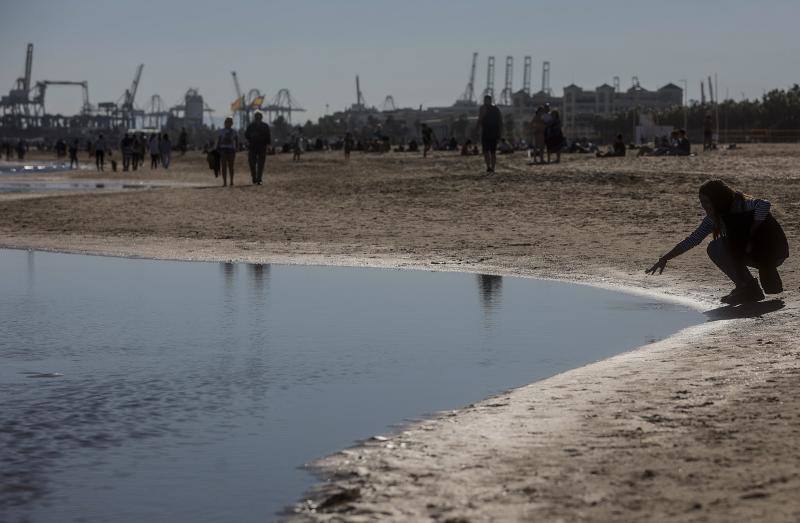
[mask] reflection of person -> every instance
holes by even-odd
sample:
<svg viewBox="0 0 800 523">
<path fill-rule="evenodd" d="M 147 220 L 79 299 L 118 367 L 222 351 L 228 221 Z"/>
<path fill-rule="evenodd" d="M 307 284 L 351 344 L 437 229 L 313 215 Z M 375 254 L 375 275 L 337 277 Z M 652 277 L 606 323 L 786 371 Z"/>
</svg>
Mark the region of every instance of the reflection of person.
<svg viewBox="0 0 800 523">
<path fill-rule="evenodd" d="M 216 148 L 219 154 L 221 166 L 221 171 L 223 179 L 223 186 L 227 186 L 228 172 L 230 175 L 230 186 L 234 186 L 234 166 L 236 151 L 238 148 L 238 137 L 236 131 L 232 128 L 233 120 L 231 117 L 227 117 L 224 122 L 224 128 L 219 131 L 217 141 Z"/>
<path fill-rule="evenodd" d="M 713 239 L 706 250 L 710 258 L 735 284 L 734 290 L 722 298 L 722 302 L 732 305 L 764 299 L 764 293 L 775 294 L 782 292 L 782 283 L 777 269 L 788 256 L 788 244 L 782 229 L 770 212 L 770 202 L 754 198 L 732 189 L 719 179 L 705 182 L 700 188 L 699 197 L 706 216 L 694 232 L 657 261 L 647 272 L 653 274 L 663 272 L 667 262 L 699 244 L 708 234 L 713 233 Z M 749 271 L 748 266 L 758 268 L 763 289 Z"/>
<path fill-rule="evenodd" d="M 502 293 L 502 276 L 483 274 L 478 274 L 478 281 L 481 299 L 484 311 L 487 312 L 491 311 L 497 304 L 498 306 Z"/>
<path fill-rule="evenodd" d="M 487 174 L 494 174 L 496 165 L 496 156 L 497 146 L 502 134 L 502 115 L 498 107 L 492 103 L 492 98 L 489 94 L 484 97 L 484 102 L 479 111 L 478 122 L 481 132 L 481 140 L 487 169 L 486 170 Z"/>
<path fill-rule="evenodd" d="M 248 126 L 245 132 L 245 136 L 248 141 L 248 158 L 250 171 L 253 184 L 261 185 L 266 158 L 267 148 L 271 141 L 271 134 L 269 125 L 263 122 L 263 114 L 260 112 L 255 112 L 254 121 Z"/>
</svg>

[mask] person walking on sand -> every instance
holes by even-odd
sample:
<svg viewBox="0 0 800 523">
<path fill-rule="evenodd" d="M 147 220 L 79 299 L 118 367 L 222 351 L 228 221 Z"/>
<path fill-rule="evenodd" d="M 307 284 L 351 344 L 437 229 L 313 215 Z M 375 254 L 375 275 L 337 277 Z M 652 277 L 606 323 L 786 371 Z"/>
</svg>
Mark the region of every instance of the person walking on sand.
<svg viewBox="0 0 800 523">
<path fill-rule="evenodd" d="M 107 148 L 107 144 L 103 134 L 100 134 L 95 144 L 95 159 L 96 167 L 97 171 L 104 171 L 104 161 Z"/>
<path fill-rule="evenodd" d="M 255 113 L 254 120 L 247 128 L 245 132 L 245 137 L 248 142 L 248 160 L 252 182 L 255 185 L 262 185 L 262 181 L 268 147 L 271 143 L 271 133 L 269 125 L 263 121 L 263 115 L 260 111 Z"/>
<path fill-rule="evenodd" d="M 71 168 L 79 169 L 79 161 L 78 157 L 79 147 L 79 141 L 76 137 L 73 141 L 69 147 L 70 170 Z"/>
<path fill-rule="evenodd" d="M 182 156 L 185 156 L 188 146 L 188 137 L 186 129 L 182 127 L 179 135 L 178 144 L 177 144 Z"/>
<path fill-rule="evenodd" d="M 303 147 L 303 142 L 302 131 L 298 126 L 297 132 L 294 136 L 293 141 L 293 156 L 292 161 L 299 161 L 300 159 Z"/>
<path fill-rule="evenodd" d="M 423 158 L 427 158 L 427 154 L 432 148 L 434 136 L 433 129 L 423 122 L 421 125 L 421 132 L 423 144 Z"/>
<path fill-rule="evenodd" d="M 536 163 L 538 157 L 538 163 L 543 164 L 544 162 L 545 138 L 545 123 L 543 119 L 544 108 L 540 106 L 537 108 L 531 123 L 533 140 L 532 155 L 532 163 Z"/>
<path fill-rule="evenodd" d="M 492 103 L 492 96 L 486 95 L 483 100 L 483 104 L 479 111 L 478 120 L 477 124 L 480 129 L 481 140 L 486 167 L 486 175 L 495 174 L 497 145 L 501 137 L 503 124 L 502 115 L 498 107 Z"/>
<path fill-rule="evenodd" d="M 160 155 L 160 142 L 158 134 L 152 134 L 149 140 L 148 147 L 151 159 L 150 168 L 152 170 L 157 170 L 159 165 Z"/>
<path fill-rule="evenodd" d="M 123 137 L 120 143 L 120 147 L 122 155 L 123 167 L 123 171 L 128 171 L 131 167 L 131 162 L 133 154 L 133 141 L 130 134 L 126 133 Z"/>
<path fill-rule="evenodd" d="M 165 169 L 169 169 L 171 159 L 172 145 L 168 134 L 164 133 L 161 138 L 159 145 L 161 163 Z"/>
<path fill-rule="evenodd" d="M 230 186 L 234 186 L 234 170 L 235 156 L 239 145 L 237 132 L 232 128 L 233 124 L 233 118 L 227 117 L 224 122 L 224 128 L 219 130 L 217 141 L 216 148 L 220 155 L 221 171 L 223 179 L 223 186 L 227 186 L 228 172 L 230 175 Z"/>
<path fill-rule="evenodd" d="M 24 160 L 28 147 L 26 141 L 23 139 L 19 139 L 16 149 L 17 149 L 17 156 L 20 161 Z"/>
<path fill-rule="evenodd" d="M 545 131 L 545 139 L 547 151 L 547 163 L 551 163 L 551 154 L 555 152 L 556 156 L 555 164 L 560 162 L 561 151 L 564 145 L 564 137 L 560 117 L 560 113 L 556 110 L 549 111 L 549 117 L 547 120 Z"/>
<path fill-rule="evenodd" d="M 351 133 L 347 132 L 345 136 L 343 145 L 345 160 L 349 160 L 351 152 L 353 148 L 354 144 L 353 138 Z"/>
<path fill-rule="evenodd" d="M 714 122 L 711 113 L 707 112 L 704 118 L 703 129 L 703 134 L 704 140 L 703 147 L 703 151 L 711 150 L 715 149 L 713 138 Z"/>
<path fill-rule="evenodd" d="M 763 300 L 765 294 L 778 294 L 784 290 L 777 269 L 789 255 L 787 239 L 781 227 L 770 212 L 771 204 L 768 200 L 757 199 L 731 188 L 721 180 L 712 180 L 704 183 L 699 189 L 699 200 L 707 215 L 694 232 L 661 257 L 646 273 L 651 274 L 662 273 L 668 261 L 699 245 L 707 235 L 713 233 L 713 239 L 708 246 L 707 253 L 716 266 L 736 285 L 732 292 L 721 298 L 721 302 L 732 305 Z M 760 281 L 752 276 L 748 267 L 758 268 Z"/>
</svg>

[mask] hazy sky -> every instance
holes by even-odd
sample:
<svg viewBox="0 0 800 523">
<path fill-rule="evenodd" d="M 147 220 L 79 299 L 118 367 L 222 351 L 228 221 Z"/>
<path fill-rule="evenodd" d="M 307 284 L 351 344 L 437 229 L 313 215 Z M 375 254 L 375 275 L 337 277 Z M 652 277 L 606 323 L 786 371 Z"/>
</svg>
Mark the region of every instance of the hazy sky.
<svg viewBox="0 0 800 523">
<path fill-rule="evenodd" d="M 130 84 L 138 62 L 145 65 L 136 103 L 143 108 L 155 92 L 170 106 L 179 102 L 188 87 L 197 87 L 218 116 L 224 116 L 235 96 L 230 70 L 237 71 L 244 91 L 257 87 L 270 98 L 282 87 L 287 87 L 313 118 L 355 102 L 354 76 L 359 73 L 367 104 L 380 106 L 389 93 L 400 106 L 451 105 L 467 84 L 472 51 L 480 52 L 475 91 L 485 87 L 487 55 L 497 58 L 496 92 L 503 88 L 505 55 L 514 55 L 514 90 L 522 87 L 523 56 L 533 57 L 533 86 L 539 90 L 542 60 L 551 61 L 551 85 L 557 94 L 570 82 L 589 89 L 620 76 L 625 89 L 635 74 L 645 88 L 657 88 L 670 81 L 689 80 L 689 98 L 699 98 L 699 79 L 718 72 L 721 96 L 758 98 L 764 90 L 800 82 L 800 39 L 795 35 L 800 12 L 799 0 L 697 0 L 490 1 L 332 0 L 322 1 L 88 0 L 3 0 L 0 12 L 0 90 L 4 95 L 24 69 L 25 44 L 35 43 L 33 80 L 88 80 L 92 103 L 117 100 Z M 48 92 L 48 111 L 70 113 L 78 110 L 81 99 L 79 89 L 55 88 Z"/>
</svg>

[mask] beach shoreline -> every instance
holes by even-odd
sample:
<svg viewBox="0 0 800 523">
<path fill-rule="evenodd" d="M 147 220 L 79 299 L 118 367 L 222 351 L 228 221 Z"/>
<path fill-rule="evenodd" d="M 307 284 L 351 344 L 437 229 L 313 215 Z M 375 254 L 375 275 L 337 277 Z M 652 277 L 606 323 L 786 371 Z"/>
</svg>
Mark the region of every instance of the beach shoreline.
<svg viewBox="0 0 800 523">
<path fill-rule="evenodd" d="M 298 509 L 297 520 L 419 520 L 686 520 L 723 521 L 734 519 L 797 520 L 800 506 L 794 495 L 800 485 L 800 460 L 792 445 L 800 433 L 799 398 L 794 383 L 799 373 L 797 275 L 791 257 L 782 271 L 785 280 L 784 307 L 759 316 L 711 322 L 681 332 L 669 338 L 409 426 L 386 441 L 371 441 L 324 458 L 313 465 L 327 478 Z M 635 226 L 610 239 L 612 256 L 591 241 L 592 236 L 611 233 L 619 224 L 605 200 L 585 233 L 576 222 L 541 224 L 498 242 L 494 234 L 468 242 L 457 221 L 485 203 L 480 189 L 463 197 L 470 205 L 446 210 L 455 225 L 440 227 L 445 246 L 430 240 L 424 227 L 408 224 L 396 239 L 394 224 L 378 224 L 378 231 L 336 236 L 363 221 L 378 221 L 382 210 L 370 207 L 324 235 L 297 226 L 290 237 L 250 230 L 222 239 L 213 232 L 201 238 L 188 237 L 179 222 L 170 232 L 159 218 L 146 223 L 144 231 L 133 234 L 119 224 L 101 225 L 93 221 L 105 213 L 82 202 L 105 205 L 106 195 L 47 197 L 50 209 L 71 209 L 88 222 L 55 226 L 44 217 L 44 206 L 25 208 L 25 202 L 0 202 L 0 210 L 12 219 L 0 227 L 0 247 L 163 259 L 340 265 L 473 272 L 554 279 L 646 294 L 711 309 L 721 281 L 699 252 L 671 265 L 662 277 L 644 277 L 646 253 L 681 237 L 685 224 L 669 238 L 644 234 Z M 168 204 L 187 192 L 161 190 L 142 195 L 114 195 L 115 205 L 143 198 Z M 582 173 L 583 166 L 566 164 L 564 176 L 582 177 L 570 187 L 574 190 L 596 190 L 596 173 Z M 623 174 L 631 166 L 619 164 L 610 182 L 612 191 L 600 199 L 615 198 L 620 187 L 630 189 L 633 174 Z M 421 212 L 436 228 L 437 211 L 424 196 L 413 194 L 411 214 Z M 535 240 L 537 233 L 569 239 L 541 252 Z M 787 179 L 774 191 L 794 190 L 795 175 L 789 166 L 780 174 Z M 331 219 L 341 218 L 336 205 L 313 214 Z M 798 236 L 796 221 L 783 220 L 790 242 Z M 628 198 L 639 203 L 652 186 L 630 191 Z M 683 175 L 682 184 L 693 188 L 696 177 Z M 412 179 L 400 186 L 412 192 L 419 182 Z M 750 185 L 767 186 L 754 172 Z M 558 186 L 546 193 L 558 199 Z M 550 176 L 544 185 L 561 183 Z M 652 228 L 663 215 L 650 218 Z M 322 201 L 312 193 L 308 202 Z M 251 197 L 238 194 L 237 203 Z M 378 189 L 391 189 L 389 180 Z"/>
</svg>

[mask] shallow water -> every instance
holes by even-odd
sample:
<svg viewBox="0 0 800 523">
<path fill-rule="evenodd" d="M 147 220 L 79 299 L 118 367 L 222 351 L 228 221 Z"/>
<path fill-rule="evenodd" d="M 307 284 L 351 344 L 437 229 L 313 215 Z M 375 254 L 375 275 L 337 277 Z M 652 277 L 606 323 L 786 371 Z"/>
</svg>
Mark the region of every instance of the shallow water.
<svg viewBox="0 0 800 523">
<path fill-rule="evenodd" d="M 72 170 L 68 162 L 10 162 L 0 161 L 0 174 L 14 175 L 35 174 L 61 172 Z"/>
<path fill-rule="evenodd" d="M 162 187 L 164 185 L 149 184 L 141 182 L 131 181 L 60 181 L 56 182 L 50 181 L 32 181 L 22 182 L 0 182 L 0 193 L 17 193 L 38 192 L 61 191 L 77 191 L 112 190 L 143 189 Z"/>
<path fill-rule="evenodd" d="M 0 517 L 4 521 L 265 521 L 298 499 L 314 479 L 301 465 L 376 434 L 386 433 L 394 425 L 438 410 L 451 409 L 663 337 L 704 320 L 699 312 L 645 298 L 569 284 L 499 276 L 376 269 L 170 262 L 0 250 L 0 423 Z"/>
</svg>

